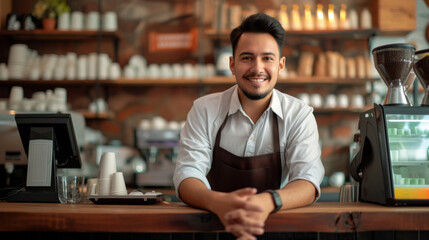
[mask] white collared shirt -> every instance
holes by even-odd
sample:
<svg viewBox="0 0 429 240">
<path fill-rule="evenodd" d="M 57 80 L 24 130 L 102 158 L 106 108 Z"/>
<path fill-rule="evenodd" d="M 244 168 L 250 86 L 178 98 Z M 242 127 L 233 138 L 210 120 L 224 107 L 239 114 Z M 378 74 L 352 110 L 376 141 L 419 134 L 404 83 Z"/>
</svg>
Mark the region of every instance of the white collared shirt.
<svg viewBox="0 0 429 240">
<path fill-rule="evenodd" d="M 313 108 L 298 99 L 274 89 L 271 101 L 269 106 L 256 123 L 251 120 L 243 110 L 240 103 L 237 90 L 237 84 L 224 92 L 206 95 L 196 100 L 187 117 L 187 121 L 181 133 L 179 150 L 174 177 L 174 182 L 177 196 L 179 196 L 177 190 L 183 180 L 190 177 L 200 179 L 210 190 L 210 185 L 206 177 L 211 167 L 216 135 L 227 114 L 229 118 L 222 132 L 220 147 L 238 156 L 252 156 L 273 153 L 273 138 L 272 134 L 273 128 L 271 111 L 277 115 L 279 128 L 282 174 L 280 187 L 282 188 L 289 182 L 300 179 L 308 180 L 317 188 L 317 199 L 320 195 L 320 184 L 324 176 L 324 168 L 320 158 L 321 150 L 318 142 L 319 138 L 317 124 L 313 114 Z"/>
</svg>

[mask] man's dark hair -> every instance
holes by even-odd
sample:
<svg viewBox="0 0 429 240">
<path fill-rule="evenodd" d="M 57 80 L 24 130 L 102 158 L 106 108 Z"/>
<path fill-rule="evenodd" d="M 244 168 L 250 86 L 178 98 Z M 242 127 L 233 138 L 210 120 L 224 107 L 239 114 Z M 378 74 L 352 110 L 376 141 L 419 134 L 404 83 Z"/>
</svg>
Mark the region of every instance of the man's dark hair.
<svg viewBox="0 0 429 240">
<path fill-rule="evenodd" d="M 274 18 L 262 13 L 258 13 L 247 17 L 239 26 L 232 30 L 230 36 L 231 44 L 232 42 L 233 53 L 235 56 L 235 50 L 238 42 L 240 38 L 243 33 L 266 33 L 270 34 L 274 38 L 278 45 L 280 53 L 282 52 L 282 48 L 285 36 L 285 31 L 279 22 Z"/>
</svg>

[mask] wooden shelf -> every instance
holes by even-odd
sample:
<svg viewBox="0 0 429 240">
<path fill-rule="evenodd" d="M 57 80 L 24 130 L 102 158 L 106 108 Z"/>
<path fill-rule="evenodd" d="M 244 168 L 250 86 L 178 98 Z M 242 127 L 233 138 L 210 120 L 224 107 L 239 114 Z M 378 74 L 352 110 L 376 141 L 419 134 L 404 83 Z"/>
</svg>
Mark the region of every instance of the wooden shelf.
<svg viewBox="0 0 429 240">
<path fill-rule="evenodd" d="M 0 30 L 0 37 L 7 38 L 17 41 L 18 40 L 22 41 L 23 40 L 79 40 L 96 39 L 98 36 L 111 38 L 115 40 L 119 40 L 120 38 L 119 32 L 101 31 L 88 31 L 90 30 L 74 31 L 48 30 L 44 30 L 36 29 L 38 30 L 27 31 L 23 30 L 15 31 L 4 30 Z"/>
<path fill-rule="evenodd" d="M 294 30 L 286 30 L 286 38 L 291 37 L 304 37 L 321 38 L 325 38 L 358 39 L 367 39 L 375 35 L 379 32 L 377 29 L 357 29 L 343 30 L 312 30 L 311 31 L 305 30 L 298 31 Z M 204 32 L 209 38 L 214 39 L 229 39 L 229 35 L 231 31 L 230 29 L 224 29 L 220 30 L 214 29 L 208 29 Z"/>
<path fill-rule="evenodd" d="M 120 78 L 116 80 L 14 80 L 0 81 L 0 86 L 12 86 L 16 85 L 23 86 L 64 86 L 71 87 L 94 86 L 98 83 L 103 86 L 152 86 L 175 85 L 195 85 L 202 84 L 206 85 L 229 84 L 236 84 L 234 77 L 220 76 L 215 77 L 209 77 L 200 79 L 196 78 L 172 78 L 164 79 L 160 78 L 154 79 L 146 78 L 138 79 Z M 349 79 L 325 77 L 295 77 L 291 78 L 280 78 L 277 84 L 288 85 L 328 84 L 339 85 L 361 85 L 379 80 L 378 78 L 353 79 Z"/>
</svg>

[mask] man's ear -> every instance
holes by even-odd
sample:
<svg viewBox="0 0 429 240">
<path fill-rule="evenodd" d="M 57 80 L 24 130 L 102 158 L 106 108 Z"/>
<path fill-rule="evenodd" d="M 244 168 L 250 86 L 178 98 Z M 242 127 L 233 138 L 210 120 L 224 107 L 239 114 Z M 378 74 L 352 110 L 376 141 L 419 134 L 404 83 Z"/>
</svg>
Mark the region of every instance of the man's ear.
<svg viewBox="0 0 429 240">
<path fill-rule="evenodd" d="M 231 71 L 234 76 L 235 74 L 235 67 L 234 58 L 235 57 L 231 56 L 229 58 L 229 63 L 230 71 Z"/>
<path fill-rule="evenodd" d="M 286 57 L 283 56 L 283 58 L 282 56 L 279 62 L 279 71 L 281 71 L 285 69 L 286 61 Z"/>
</svg>

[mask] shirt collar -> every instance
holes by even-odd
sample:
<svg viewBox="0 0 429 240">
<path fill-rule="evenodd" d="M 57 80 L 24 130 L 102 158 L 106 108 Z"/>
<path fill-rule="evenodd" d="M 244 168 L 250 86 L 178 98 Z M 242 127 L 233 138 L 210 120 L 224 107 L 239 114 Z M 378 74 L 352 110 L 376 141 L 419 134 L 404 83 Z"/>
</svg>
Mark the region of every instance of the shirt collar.
<svg viewBox="0 0 429 240">
<path fill-rule="evenodd" d="M 268 108 L 272 110 L 279 118 L 283 119 L 283 112 L 281 106 L 280 100 L 276 89 L 273 89 L 273 92 L 270 104 Z M 231 115 L 235 113 L 240 110 L 244 113 L 244 111 L 239 100 L 238 93 L 238 85 L 236 85 L 234 90 L 232 94 L 228 115 Z"/>
</svg>

